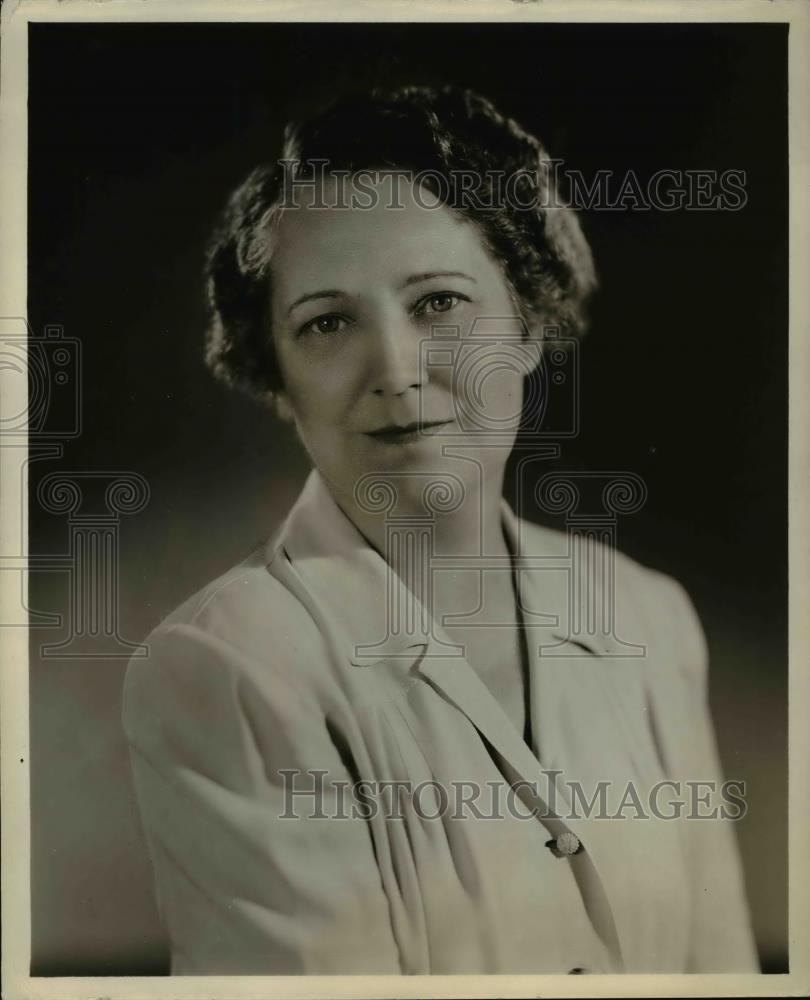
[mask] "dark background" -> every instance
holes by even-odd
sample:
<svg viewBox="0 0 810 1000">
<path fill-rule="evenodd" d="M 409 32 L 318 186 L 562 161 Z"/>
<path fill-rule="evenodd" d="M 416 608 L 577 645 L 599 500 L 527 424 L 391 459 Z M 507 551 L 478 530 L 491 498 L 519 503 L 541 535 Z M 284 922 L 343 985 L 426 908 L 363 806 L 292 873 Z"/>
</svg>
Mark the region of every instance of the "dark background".
<svg viewBox="0 0 810 1000">
<path fill-rule="evenodd" d="M 749 203 L 739 212 L 589 212 L 583 220 L 603 282 L 582 354 L 582 434 L 564 445 L 559 468 L 629 470 L 643 476 L 650 493 L 645 509 L 621 522 L 619 544 L 627 553 L 682 579 L 702 616 L 712 653 L 712 701 L 726 774 L 748 781 L 749 814 L 738 826 L 763 971 L 786 970 L 787 792 L 786 604 L 787 592 L 787 26 L 778 25 L 37 25 L 29 28 L 29 320 L 35 335 L 52 323 L 82 342 L 82 434 L 65 445 L 64 458 L 31 464 L 30 496 L 42 475 L 57 470 L 134 470 L 150 483 L 150 505 L 121 524 L 121 633 L 136 642 L 183 598 L 241 557 L 282 518 L 304 479 L 308 464 L 293 438 L 253 403 L 215 384 L 201 364 L 205 312 L 200 276 L 204 242 L 227 192 L 256 162 L 276 156 L 282 121 L 343 89 L 373 82 L 455 82 L 477 88 L 542 138 L 552 154 L 591 177 L 599 168 L 646 177 L 660 169 L 745 169 Z M 167 966 L 119 721 L 123 660 L 42 660 L 36 651 L 53 633 L 34 629 L 31 662 L 33 975 L 165 973 Z M 63 553 L 68 547 L 66 518 L 43 514 L 34 501 L 30 513 L 32 554 Z M 31 577 L 32 608 L 66 611 L 66 574 L 44 571 Z"/>
</svg>

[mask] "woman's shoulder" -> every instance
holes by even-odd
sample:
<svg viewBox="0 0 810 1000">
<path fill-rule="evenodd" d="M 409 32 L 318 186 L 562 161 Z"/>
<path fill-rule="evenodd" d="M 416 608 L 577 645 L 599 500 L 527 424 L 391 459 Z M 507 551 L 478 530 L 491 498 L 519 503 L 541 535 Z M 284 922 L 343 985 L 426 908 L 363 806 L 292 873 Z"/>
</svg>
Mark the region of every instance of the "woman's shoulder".
<svg viewBox="0 0 810 1000">
<path fill-rule="evenodd" d="M 566 558 L 574 559 L 574 538 L 580 539 L 582 552 L 585 545 L 604 563 L 608 552 L 617 572 L 617 581 L 629 588 L 634 587 L 653 587 L 657 592 L 668 593 L 681 586 L 673 577 L 632 556 L 607 540 L 604 534 L 600 539 L 596 532 L 563 530 L 523 518 L 516 518 L 521 550 L 532 556 L 547 556 L 558 561 L 561 567 Z"/>
<path fill-rule="evenodd" d="M 311 620 L 300 601 L 271 568 L 279 554 L 271 544 L 262 543 L 245 558 L 205 584 L 184 600 L 153 629 L 151 636 L 176 628 L 188 627 L 239 646 L 256 638 L 269 629 L 278 637 L 287 632 L 292 624 L 300 625 Z"/>
<path fill-rule="evenodd" d="M 169 613 L 144 639 L 141 650 L 128 664 L 124 686 L 125 709 L 148 694 L 150 700 L 160 696 L 161 692 L 180 685 L 190 693 L 247 683 L 265 690 L 275 683 L 297 685 L 295 674 L 304 672 L 306 664 L 318 660 L 311 653 L 322 640 L 312 617 L 298 598 L 270 568 L 277 553 L 264 543 L 245 559 L 206 583 Z"/>
<path fill-rule="evenodd" d="M 550 558 L 556 567 L 579 573 L 580 579 L 590 573 L 593 588 L 600 590 L 611 587 L 610 601 L 620 621 L 624 622 L 630 633 L 640 631 L 648 642 L 672 655 L 678 666 L 690 673 L 701 673 L 706 670 L 708 655 L 705 634 L 694 604 L 686 589 L 677 577 L 628 554 L 610 542 L 589 536 L 586 548 L 573 546 L 573 533 L 526 520 L 520 520 L 521 546 L 527 554 Z M 584 560 L 583 565 L 573 566 L 576 559 Z"/>
</svg>

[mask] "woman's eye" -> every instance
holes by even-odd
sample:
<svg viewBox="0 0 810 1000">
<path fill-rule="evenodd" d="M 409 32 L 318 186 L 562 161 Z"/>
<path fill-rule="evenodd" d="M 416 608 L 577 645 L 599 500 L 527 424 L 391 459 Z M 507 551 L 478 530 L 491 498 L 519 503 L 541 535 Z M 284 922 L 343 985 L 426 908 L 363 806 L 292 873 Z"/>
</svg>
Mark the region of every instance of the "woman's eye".
<svg viewBox="0 0 810 1000">
<path fill-rule="evenodd" d="M 303 334 L 310 333 L 317 333 L 325 335 L 335 334 L 342 331 L 345 327 L 347 321 L 342 317 L 335 314 L 327 314 L 315 318 L 306 323 L 299 332 Z"/>
<path fill-rule="evenodd" d="M 429 296 L 422 300 L 418 305 L 416 311 L 418 314 L 431 313 L 442 313 L 450 311 L 459 303 L 461 296 L 453 293 L 437 293 Z"/>
</svg>

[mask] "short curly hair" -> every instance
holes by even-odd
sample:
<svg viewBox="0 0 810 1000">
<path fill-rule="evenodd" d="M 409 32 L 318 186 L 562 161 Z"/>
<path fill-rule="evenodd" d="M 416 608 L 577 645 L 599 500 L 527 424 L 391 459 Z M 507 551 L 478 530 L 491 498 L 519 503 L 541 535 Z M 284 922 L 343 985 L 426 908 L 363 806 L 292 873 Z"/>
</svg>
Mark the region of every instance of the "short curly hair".
<svg viewBox="0 0 810 1000">
<path fill-rule="evenodd" d="M 286 126 L 280 159 L 255 168 L 231 195 L 208 250 L 205 274 L 211 318 L 206 341 L 206 362 L 216 376 L 265 400 L 283 386 L 268 319 L 271 284 L 272 235 L 280 217 L 291 163 L 297 173 L 326 162 L 330 171 L 403 170 L 445 181 L 439 184 L 426 183 L 443 203 L 475 224 L 488 250 L 502 266 L 507 283 L 528 324 L 555 325 L 564 337 L 578 337 L 586 330 L 586 302 L 597 283 L 591 252 L 574 212 L 559 201 L 548 155 L 539 140 L 497 111 L 490 101 L 470 90 L 450 86 L 439 88 L 412 86 L 343 96 L 315 115 Z M 505 199 L 499 182 L 505 177 L 513 177 L 513 196 Z"/>
</svg>

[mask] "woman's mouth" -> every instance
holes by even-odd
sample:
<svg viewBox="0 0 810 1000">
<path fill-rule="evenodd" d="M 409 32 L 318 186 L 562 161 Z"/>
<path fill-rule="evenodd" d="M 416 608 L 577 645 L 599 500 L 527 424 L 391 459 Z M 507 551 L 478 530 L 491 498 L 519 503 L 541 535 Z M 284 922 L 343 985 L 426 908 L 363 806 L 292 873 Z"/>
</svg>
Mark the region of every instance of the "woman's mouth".
<svg viewBox="0 0 810 1000">
<path fill-rule="evenodd" d="M 437 421 L 417 421 L 404 425 L 388 425 L 366 433 L 370 437 L 387 444 L 403 444 L 417 441 L 422 438 L 431 436 L 441 429 L 450 425 L 454 421 L 450 420 Z"/>
</svg>

